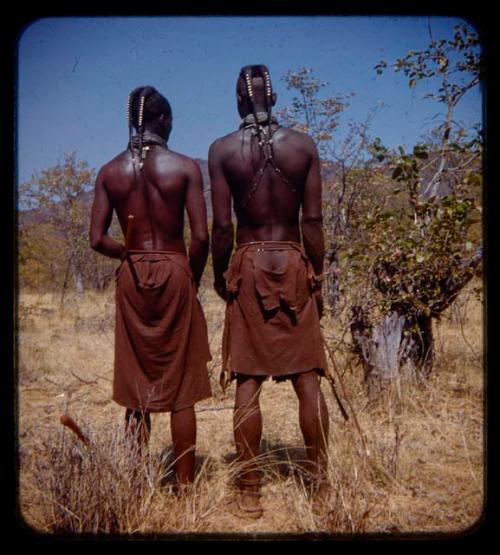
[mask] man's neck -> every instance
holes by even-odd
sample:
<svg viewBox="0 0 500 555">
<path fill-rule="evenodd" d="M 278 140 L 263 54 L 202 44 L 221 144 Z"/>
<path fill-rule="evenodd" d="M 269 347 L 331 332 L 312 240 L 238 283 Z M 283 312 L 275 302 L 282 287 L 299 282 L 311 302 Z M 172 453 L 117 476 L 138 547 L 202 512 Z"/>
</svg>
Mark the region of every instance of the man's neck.
<svg viewBox="0 0 500 555">
<path fill-rule="evenodd" d="M 155 144 L 163 146 L 166 146 L 167 139 L 163 136 L 149 129 L 146 129 L 143 134 L 143 144 Z"/>
<path fill-rule="evenodd" d="M 147 129 L 143 132 L 142 139 L 142 146 L 161 146 L 167 149 L 166 138 L 151 131 Z M 140 140 L 139 133 L 131 137 L 131 145 L 135 148 L 139 148 L 140 144 Z"/>
<path fill-rule="evenodd" d="M 241 128 L 249 127 L 257 125 L 265 125 L 265 124 L 269 125 L 269 123 L 274 124 L 278 124 L 277 119 L 273 116 L 271 116 L 271 120 L 269 122 L 269 116 L 268 112 L 262 111 L 256 111 L 257 120 L 253 113 L 248 114 L 244 117 L 242 119 L 240 127 Z"/>
</svg>

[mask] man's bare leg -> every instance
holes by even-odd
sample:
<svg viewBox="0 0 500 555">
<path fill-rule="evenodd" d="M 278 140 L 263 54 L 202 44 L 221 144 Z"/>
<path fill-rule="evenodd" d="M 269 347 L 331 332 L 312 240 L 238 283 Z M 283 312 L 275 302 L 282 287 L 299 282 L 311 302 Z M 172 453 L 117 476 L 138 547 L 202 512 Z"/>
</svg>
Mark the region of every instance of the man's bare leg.
<svg viewBox="0 0 500 555">
<path fill-rule="evenodd" d="M 196 418 L 194 406 L 177 411 L 172 411 L 171 416 L 171 431 L 175 457 L 176 458 L 175 467 L 178 485 L 182 487 L 190 484 L 194 482 L 195 460 L 196 430 Z"/>
<path fill-rule="evenodd" d="M 310 371 L 293 376 L 292 382 L 299 401 L 299 422 L 305 443 L 308 462 L 307 466 L 313 477 L 315 494 L 313 508 L 319 510 L 329 489 L 327 483 L 328 447 L 329 420 L 327 406 L 321 390 L 318 377 L 315 371 Z"/>
<path fill-rule="evenodd" d="M 148 444 L 151 430 L 151 425 L 150 414 L 147 412 L 138 411 L 130 409 L 127 409 L 125 415 L 125 432 L 127 437 L 132 443 L 134 449 L 140 458 Z"/>
<path fill-rule="evenodd" d="M 243 466 L 239 479 L 241 505 L 244 510 L 254 514 L 252 516 L 259 517 L 262 513 L 262 508 L 260 502 L 260 475 L 254 458 L 259 454 L 262 431 L 262 418 L 259 400 L 260 389 L 265 377 L 238 375 L 236 393 L 234 413 L 234 434 L 238 459 Z"/>
</svg>

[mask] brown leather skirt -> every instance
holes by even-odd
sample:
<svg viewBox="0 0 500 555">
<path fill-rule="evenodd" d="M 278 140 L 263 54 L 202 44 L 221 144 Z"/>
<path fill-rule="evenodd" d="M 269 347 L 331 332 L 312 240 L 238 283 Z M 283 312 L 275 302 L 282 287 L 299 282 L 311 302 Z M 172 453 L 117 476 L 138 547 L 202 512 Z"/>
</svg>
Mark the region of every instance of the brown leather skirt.
<svg viewBox="0 0 500 555">
<path fill-rule="evenodd" d="M 224 388 L 235 374 L 270 376 L 278 380 L 315 369 L 322 376 L 327 372 L 327 363 L 321 333 L 318 309 L 312 293 L 314 271 L 301 245 L 295 242 L 273 241 L 264 241 L 242 244 L 236 249 L 229 268 L 225 275 L 229 297 L 227 305 L 223 342 L 223 364 L 221 383 Z M 269 258 L 268 251 L 279 253 Z"/>
<path fill-rule="evenodd" d="M 150 412 L 176 411 L 193 405 L 198 401 L 212 396 L 206 362 L 211 359 L 208 341 L 206 321 L 200 304 L 187 257 L 179 253 L 164 251 L 131 251 L 129 256 L 117 269 L 114 379 L 113 384 L 113 400 L 127 408 Z"/>
</svg>

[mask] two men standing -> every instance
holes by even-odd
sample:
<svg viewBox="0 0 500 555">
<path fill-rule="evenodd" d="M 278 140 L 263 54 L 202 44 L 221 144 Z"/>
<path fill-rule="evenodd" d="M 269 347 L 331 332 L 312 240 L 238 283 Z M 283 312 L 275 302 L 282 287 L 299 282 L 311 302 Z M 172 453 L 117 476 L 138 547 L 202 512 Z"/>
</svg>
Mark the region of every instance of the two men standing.
<svg viewBox="0 0 500 555">
<path fill-rule="evenodd" d="M 223 386 L 233 378 L 237 379 L 234 424 L 235 443 L 242 470 L 238 482 L 238 508 L 246 517 L 261 517 L 260 476 L 256 461 L 263 427 L 258 398 L 262 383 L 269 376 L 277 380 L 290 379 L 299 400 L 299 419 L 306 446 L 309 467 L 318 493 L 326 483 L 328 415 L 318 376 L 326 373 L 326 362 L 319 324 L 322 310 L 321 287 L 324 248 L 321 213 L 321 184 L 319 158 L 314 142 L 306 135 L 280 126 L 271 113 L 276 101 L 267 67 L 262 65 L 242 67 L 237 83 L 238 111 L 243 120 L 238 130 L 214 142 L 208 151 L 213 210 L 212 250 L 216 291 L 227 303 L 223 345 Z M 114 400 L 127 408 L 127 422 L 142 429 L 142 443 L 148 441 L 150 412 L 171 411 L 172 436 L 177 459 L 176 471 L 179 483 L 188 483 L 193 480 L 196 427 L 194 403 L 211 395 L 206 366 L 209 355 L 206 324 L 195 293 L 206 262 L 208 247 L 206 213 L 199 170 L 193 161 L 165 148 L 172 124 L 170 105 L 152 86 L 134 90 L 130 97 L 129 122 L 131 131 L 128 149 L 102 168 L 97 179 L 90 234 L 92 247 L 105 255 L 123 259 L 117 275 Z M 127 217 L 132 214 L 135 227 L 129 227 L 129 244 L 122 246 L 106 235 L 115 208 L 123 231 L 127 236 Z M 189 260 L 186 256 L 182 233 L 184 207 L 188 213 L 191 230 Z M 237 217 L 236 249 L 233 254 L 234 233 L 231 215 L 231 202 Z"/>
</svg>

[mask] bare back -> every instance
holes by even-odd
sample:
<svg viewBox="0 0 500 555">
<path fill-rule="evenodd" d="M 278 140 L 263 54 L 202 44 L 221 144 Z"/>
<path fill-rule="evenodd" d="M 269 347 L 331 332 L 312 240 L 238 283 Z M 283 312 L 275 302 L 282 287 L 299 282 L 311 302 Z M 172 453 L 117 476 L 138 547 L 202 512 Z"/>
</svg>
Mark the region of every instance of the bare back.
<svg viewBox="0 0 500 555">
<path fill-rule="evenodd" d="M 317 273 L 321 273 L 324 251 L 322 228 L 321 183 L 319 156 L 314 142 L 306 134 L 273 125 L 272 145 L 273 163 L 266 164 L 266 157 L 259 147 L 257 140 L 249 129 L 241 129 L 214 142 L 210 148 L 209 161 L 214 219 L 213 223 L 212 250 L 214 264 L 215 282 L 221 291 L 224 286 L 223 274 L 228 267 L 233 241 L 231 213 L 231 202 L 234 206 L 237 219 L 236 244 L 241 244 L 256 241 L 302 241 Z M 302 208 L 302 221 L 298 220 Z"/>
<path fill-rule="evenodd" d="M 167 250 L 182 253 L 186 252 L 183 235 L 184 227 L 184 208 L 188 212 L 191 234 L 190 252 L 192 265 L 199 266 L 198 262 L 197 245 L 202 244 L 204 251 L 208 244 L 208 237 L 205 202 L 203 192 L 201 172 L 197 164 L 191 159 L 157 145 L 148 152 L 142 172 L 135 163 L 135 173 L 130 150 L 123 152 L 101 168 L 96 181 L 95 194 L 91 220 L 90 234 L 92 246 L 101 253 L 116 258 L 122 258 L 125 248 L 115 241 L 107 234 L 114 209 L 125 237 L 128 215 L 134 215 L 134 225 L 128 249 L 151 250 Z M 199 273 L 197 267 L 195 274 Z"/>
<path fill-rule="evenodd" d="M 287 185 L 281 175 L 268 163 L 254 192 L 254 188 L 259 176 L 259 169 L 265 165 L 265 158 L 250 130 L 240 130 L 221 139 L 213 154 L 227 182 L 234 204 L 238 223 L 236 239 L 238 244 L 246 242 L 262 240 L 287 240 L 300 242 L 299 211 L 303 201 L 307 179 L 315 158 L 314 146 L 308 136 L 292 130 L 273 125 L 273 141 L 274 161 L 288 181 Z M 241 206 L 246 199 L 246 204 Z"/>
<path fill-rule="evenodd" d="M 130 151 L 121 154 L 105 168 L 105 182 L 110 201 L 116 211 L 122 230 L 126 229 L 127 215 L 132 214 L 135 219 L 134 231 L 130 247 L 138 249 L 178 250 L 183 248 L 184 204 L 190 169 L 188 160 L 165 149 L 155 148 L 148 157 L 141 172 L 136 164 L 135 173 Z"/>
</svg>

